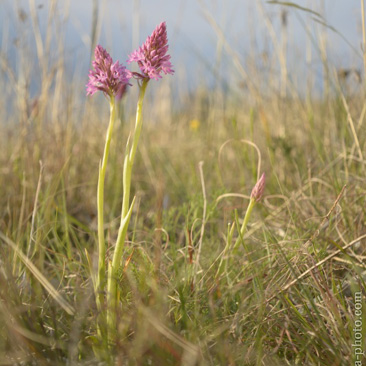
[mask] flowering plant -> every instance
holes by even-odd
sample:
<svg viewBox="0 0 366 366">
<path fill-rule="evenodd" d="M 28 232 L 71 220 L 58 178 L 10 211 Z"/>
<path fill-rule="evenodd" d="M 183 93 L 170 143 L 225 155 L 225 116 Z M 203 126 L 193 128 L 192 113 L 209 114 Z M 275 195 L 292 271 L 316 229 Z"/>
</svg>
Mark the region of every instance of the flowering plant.
<svg viewBox="0 0 366 366">
<path fill-rule="evenodd" d="M 98 272 L 94 284 L 98 309 L 100 313 L 100 318 L 98 324 L 98 331 L 101 339 L 107 339 L 109 343 L 115 341 L 116 325 L 116 315 L 119 298 L 117 290 L 117 276 L 121 263 L 126 235 L 135 199 L 130 203 L 130 194 L 132 170 L 142 125 L 142 107 L 146 88 L 150 79 L 161 79 L 161 73 L 174 74 L 170 60 L 170 56 L 167 52 L 168 46 L 166 23 L 162 22 L 140 48 L 132 53 L 127 62 L 137 62 L 141 72 L 139 73 L 129 71 L 117 61 L 114 63 L 107 51 L 98 45 L 95 49 L 95 59 L 93 63 L 93 69 L 89 73 L 89 81 L 86 87 L 87 95 L 92 95 L 98 91 L 102 91 L 109 100 L 110 104 L 110 120 L 106 136 L 106 140 L 103 157 L 100 164 L 99 173 L 97 195 L 98 223 Z M 114 123 L 116 118 L 116 108 L 115 101 L 122 98 L 132 76 L 140 81 L 139 85 L 140 91 L 137 106 L 135 128 L 132 137 L 132 141 L 128 140 L 126 146 L 123 170 L 123 194 L 120 224 L 112 261 L 108 266 L 108 276 L 106 282 L 106 249 L 104 233 L 104 219 L 103 215 L 104 199 L 104 184 L 110 143 L 112 136 Z M 104 316 L 105 306 L 107 310 L 107 327 L 105 327 Z M 107 298 L 104 294 L 105 285 L 107 285 Z"/>
</svg>

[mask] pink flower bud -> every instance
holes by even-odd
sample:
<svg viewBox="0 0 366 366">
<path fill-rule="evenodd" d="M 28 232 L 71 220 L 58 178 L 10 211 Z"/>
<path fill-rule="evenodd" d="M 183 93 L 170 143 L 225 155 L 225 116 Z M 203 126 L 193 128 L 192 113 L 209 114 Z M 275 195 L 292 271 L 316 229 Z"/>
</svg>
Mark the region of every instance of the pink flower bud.
<svg viewBox="0 0 366 366">
<path fill-rule="evenodd" d="M 252 190 L 251 195 L 251 199 L 255 199 L 258 202 L 261 198 L 263 194 L 265 185 L 265 173 L 263 173 L 259 180 L 257 182 Z"/>
</svg>

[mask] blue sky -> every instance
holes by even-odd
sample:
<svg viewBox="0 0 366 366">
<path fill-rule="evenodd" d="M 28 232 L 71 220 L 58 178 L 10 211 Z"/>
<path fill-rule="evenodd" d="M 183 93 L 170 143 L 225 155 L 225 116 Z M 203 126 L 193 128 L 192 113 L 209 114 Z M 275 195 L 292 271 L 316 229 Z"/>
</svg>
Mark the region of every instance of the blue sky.
<svg viewBox="0 0 366 366">
<path fill-rule="evenodd" d="M 273 51 L 273 46 L 264 22 L 258 10 L 258 2 L 260 1 L 273 25 L 274 30 L 280 40 L 280 15 L 283 8 L 278 5 L 272 5 L 259 0 L 99 0 L 101 27 L 98 41 L 110 51 L 114 58 L 124 61 L 133 48 L 142 42 L 161 21 L 166 20 L 168 27 L 168 32 L 173 63 L 179 68 L 186 69 L 187 76 L 194 81 L 201 77 L 209 82 L 212 77 L 207 69 L 208 65 L 215 66 L 219 47 L 217 34 L 207 20 L 205 14 L 209 13 L 224 33 L 227 41 L 235 50 L 244 64 L 246 59 L 254 50 L 259 53 L 265 50 Z M 361 48 L 362 35 L 361 31 L 360 0 L 292 0 L 297 4 L 321 13 L 328 24 L 336 29 L 347 41 L 331 30 L 327 30 L 328 51 L 331 62 L 338 68 L 362 67 Z M 93 0 L 64 0 L 57 3 L 62 14 L 69 5 L 69 18 L 63 26 L 66 34 L 65 43 L 71 66 L 81 61 L 87 69 L 90 59 L 84 56 L 90 52 L 90 38 Z M 301 73 L 306 60 L 306 32 L 303 24 L 307 25 L 316 39 L 323 28 L 307 13 L 288 7 L 288 31 L 289 43 L 288 62 Z M 29 10 L 29 0 L 0 0 L 0 41 L 2 47 L 4 42 L 4 28 L 8 38 L 6 51 L 11 55 L 12 38 L 17 38 L 18 9 L 23 9 L 26 14 Z M 45 29 L 50 0 L 35 0 L 41 28 Z M 312 50 L 312 62 L 316 73 L 320 67 L 320 55 L 315 46 Z M 233 68 L 231 59 L 224 51 L 219 69 L 228 69 Z M 28 18 L 28 26 L 31 30 L 31 24 Z"/>
</svg>

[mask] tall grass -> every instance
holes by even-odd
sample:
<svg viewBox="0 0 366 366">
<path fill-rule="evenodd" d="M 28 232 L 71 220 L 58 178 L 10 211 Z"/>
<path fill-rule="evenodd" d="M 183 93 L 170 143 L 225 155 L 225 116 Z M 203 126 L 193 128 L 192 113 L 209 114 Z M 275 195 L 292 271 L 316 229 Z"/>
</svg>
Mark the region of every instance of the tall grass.
<svg viewBox="0 0 366 366">
<path fill-rule="evenodd" d="M 136 199 L 125 246 L 124 265 L 119 274 L 118 286 L 125 310 L 117 318 L 117 343 L 112 355 L 116 364 L 161 365 L 354 365 L 355 293 L 362 291 L 363 327 L 366 323 L 365 284 L 366 189 L 365 180 L 365 96 L 364 81 L 350 92 L 349 78 L 344 79 L 333 69 L 324 49 L 321 54 L 330 91 L 322 98 L 300 97 L 283 56 L 292 49 L 279 39 L 272 63 L 280 66 L 265 73 L 254 63 L 244 63 L 206 8 L 205 13 L 246 87 L 228 90 L 201 88 L 191 93 L 171 93 L 173 80 L 163 80 L 145 100 L 144 132 L 136 156 L 132 192 Z M 26 22 L 18 21 L 20 31 L 32 24 L 33 30 L 17 40 L 24 46 L 31 38 L 37 41 L 36 54 L 21 46 L 16 49 L 19 65 L 12 65 L 5 42 L 0 56 L 2 92 L 0 131 L 0 364 L 83 365 L 98 364 L 94 351 L 101 348 L 97 335 L 96 321 L 98 317 L 90 270 L 97 271 L 97 242 L 96 191 L 99 159 L 103 151 L 105 103 L 91 104 L 81 97 L 87 77 L 68 83 L 64 61 L 65 41 L 61 32 L 53 32 L 49 22 L 48 39 L 40 36 L 35 5 L 30 1 L 31 10 Z M 122 166 L 121 141 L 126 141 L 134 117 L 125 99 L 120 106 L 115 137 L 111 142 L 109 166 L 105 184 L 105 220 L 107 255 L 111 260 L 118 227 L 122 195 Z M 259 172 L 259 158 L 261 171 L 266 171 L 267 181 L 263 199 L 256 205 L 244 236 L 239 234 L 251 191 Z M 56 2 L 49 2 L 49 16 L 66 21 L 56 10 Z M 34 77 L 39 77 L 38 95 L 30 95 L 30 85 Z M 224 249 L 239 236 L 241 243 L 236 253 Z M 272 38 L 271 20 L 263 10 L 263 19 Z M 41 73 L 33 74 L 32 56 Z M 56 51 L 46 51 L 49 44 L 59 44 Z M 218 272 L 222 258 L 228 265 Z"/>
</svg>

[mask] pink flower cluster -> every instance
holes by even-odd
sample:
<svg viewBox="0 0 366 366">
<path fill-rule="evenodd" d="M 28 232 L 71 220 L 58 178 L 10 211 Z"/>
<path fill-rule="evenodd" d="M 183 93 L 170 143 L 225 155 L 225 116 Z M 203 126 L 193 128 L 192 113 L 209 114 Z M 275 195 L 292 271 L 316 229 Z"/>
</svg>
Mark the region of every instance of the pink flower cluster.
<svg viewBox="0 0 366 366">
<path fill-rule="evenodd" d="M 86 86 L 87 90 L 87 95 L 93 95 L 97 90 L 103 91 L 105 95 L 111 96 L 113 95 L 118 99 L 120 99 L 124 93 L 128 84 L 131 74 L 124 66 L 120 65 L 118 61 L 114 63 L 111 57 L 105 49 L 98 44 L 95 49 L 95 61 L 92 62 L 94 70 L 89 70 L 89 81 Z"/>
<path fill-rule="evenodd" d="M 174 73 L 170 60 L 171 56 L 167 54 L 168 48 L 168 43 L 166 27 L 166 23 L 162 22 L 153 32 L 139 49 L 134 51 L 129 57 L 127 61 L 129 63 L 136 61 L 142 73 L 132 72 L 128 71 L 124 66 L 120 65 L 118 61 L 114 63 L 111 57 L 105 49 L 99 45 L 95 47 L 95 61 L 92 62 L 94 70 L 89 70 L 89 81 L 86 86 L 87 91 L 87 95 L 93 95 L 96 91 L 100 90 L 107 96 L 119 99 L 123 96 L 129 83 L 129 79 L 133 76 L 138 79 L 155 79 L 157 80 L 161 78 L 161 73 L 170 74 Z"/>
<path fill-rule="evenodd" d="M 161 72 L 168 74 L 174 74 L 170 60 L 171 56 L 167 54 L 168 48 L 168 43 L 166 27 L 166 23 L 162 22 L 153 32 L 151 35 L 139 49 L 134 51 L 129 57 L 127 61 L 129 64 L 134 61 L 138 63 L 141 73 L 132 73 L 136 78 L 143 79 L 147 78 L 159 80 L 161 77 Z"/>
</svg>

